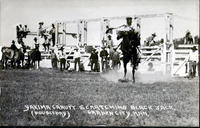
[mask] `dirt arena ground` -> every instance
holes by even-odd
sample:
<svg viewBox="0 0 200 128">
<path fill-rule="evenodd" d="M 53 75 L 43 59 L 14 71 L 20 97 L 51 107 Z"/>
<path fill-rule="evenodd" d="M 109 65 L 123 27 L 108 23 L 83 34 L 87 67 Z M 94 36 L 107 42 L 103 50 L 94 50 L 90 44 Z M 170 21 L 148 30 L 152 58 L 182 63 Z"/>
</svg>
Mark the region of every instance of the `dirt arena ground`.
<svg viewBox="0 0 200 128">
<path fill-rule="evenodd" d="M 178 126 L 198 126 L 199 118 L 199 82 L 197 77 L 191 80 L 183 78 L 173 78 L 167 81 L 143 82 L 137 81 L 134 85 L 130 82 L 126 83 L 122 83 L 115 81 L 109 81 L 109 77 L 113 79 L 112 75 L 108 77 L 106 74 L 83 72 L 78 73 L 76 72 L 61 72 L 57 70 L 45 69 L 39 70 L 8 70 L 0 71 L 0 85 L 1 89 L 0 100 L 0 125 L 6 126 L 10 125 L 43 126 L 49 125 L 54 126 L 89 126 L 93 125 L 100 126 Z M 40 111 L 42 113 L 36 113 Z M 57 115 L 54 113 L 58 112 Z"/>
</svg>

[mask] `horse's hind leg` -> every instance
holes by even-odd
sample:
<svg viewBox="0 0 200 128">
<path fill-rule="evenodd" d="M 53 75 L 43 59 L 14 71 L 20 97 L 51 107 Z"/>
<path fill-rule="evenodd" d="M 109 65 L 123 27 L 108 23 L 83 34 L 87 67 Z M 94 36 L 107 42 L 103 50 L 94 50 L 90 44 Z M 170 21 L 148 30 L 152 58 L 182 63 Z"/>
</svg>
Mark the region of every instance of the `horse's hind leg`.
<svg viewBox="0 0 200 128">
<path fill-rule="evenodd" d="M 38 59 L 38 65 L 37 69 L 41 68 L 40 67 L 40 61 Z"/>
<path fill-rule="evenodd" d="M 135 63 L 132 68 L 132 79 L 133 81 L 131 82 L 135 83 L 135 71 L 136 67 L 135 69 Z"/>
<path fill-rule="evenodd" d="M 8 67 L 7 61 L 8 61 L 6 58 L 5 63 L 5 69 L 9 68 Z"/>
<path fill-rule="evenodd" d="M 22 60 L 22 69 L 24 66 L 24 60 Z"/>
<path fill-rule="evenodd" d="M 127 62 L 122 63 L 124 64 L 124 79 L 126 79 L 127 69 Z"/>
</svg>

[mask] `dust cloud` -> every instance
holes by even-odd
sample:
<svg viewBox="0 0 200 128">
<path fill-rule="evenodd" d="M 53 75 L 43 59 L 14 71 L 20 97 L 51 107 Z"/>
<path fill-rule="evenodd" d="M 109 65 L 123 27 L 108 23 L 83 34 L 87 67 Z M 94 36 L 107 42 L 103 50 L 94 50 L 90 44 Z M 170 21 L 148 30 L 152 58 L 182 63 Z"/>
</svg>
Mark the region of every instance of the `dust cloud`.
<svg viewBox="0 0 200 128">
<path fill-rule="evenodd" d="M 168 82 L 172 80 L 172 76 L 171 78 L 170 74 L 166 75 L 162 73 L 164 72 L 158 71 L 150 71 L 144 70 L 142 71 L 140 67 L 137 71 L 136 69 L 135 78 L 136 83 L 151 84 L 158 82 Z M 124 74 L 123 70 L 124 70 L 122 67 L 118 70 L 111 70 L 105 73 L 103 73 L 102 72 L 101 77 L 107 80 L 108 81 L 114 82 L 118 82 L 119 79 L 123 79 Z M 126 78 L 131 81 L 132 80 L 132 76 L 131 67 L 128 67 L 127 70 L 127 76 Z"/>
</svg>

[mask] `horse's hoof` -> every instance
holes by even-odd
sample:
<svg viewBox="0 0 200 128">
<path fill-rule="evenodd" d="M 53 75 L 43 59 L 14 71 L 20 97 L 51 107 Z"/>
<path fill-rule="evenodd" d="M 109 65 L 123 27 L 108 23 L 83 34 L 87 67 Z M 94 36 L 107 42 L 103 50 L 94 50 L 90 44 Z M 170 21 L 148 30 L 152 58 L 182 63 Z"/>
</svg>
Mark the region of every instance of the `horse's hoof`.
<svg viewBox="0 0 200 128">
<path fill-rule="evenodd" d="M 128 82 L 130 80 L 126 79 L 120 79 L 117 81 L 122 82 Z"/>
</svg>

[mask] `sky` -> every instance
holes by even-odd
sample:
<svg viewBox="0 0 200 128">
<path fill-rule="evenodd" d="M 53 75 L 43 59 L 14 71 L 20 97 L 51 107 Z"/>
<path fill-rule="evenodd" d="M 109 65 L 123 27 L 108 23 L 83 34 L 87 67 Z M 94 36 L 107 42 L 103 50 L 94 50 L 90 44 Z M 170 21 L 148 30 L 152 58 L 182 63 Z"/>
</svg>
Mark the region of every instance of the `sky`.
<svg viewBox="0 0 200 128">
<path fill-rule="evenodd" d="M 183 37 L 186 30 L 190 30 L 193 36 L 199 34 L 199 0 L 0 0 L 0 46 L 5 45 L 10 45 L 12 40 L 16 40 L 16 25 L 22 24 L 27 25 L 31 31 L 37 31 L 39 21 L 43 21 L 47 26 L 56 21 L 66 21 L 82 19 L 86 19 L 106 17 L 121 16 L 133 15 L 148 14 L 159 14 L 169 12 L 175 14 L 174 21 L 174 30 L 173 35 L 174 38 Z M 141 35 L 143 40 L 153 33 L 155 32 L 158 36 L 158 40 L 164 36 L 164 22 L 162 18 L 149 18 L 147 19 L 142 19 L 141 30 Z M 88 26 L 88 42 L 92 44 L 95 43 L 99 43 L 100 36 L 99 35 L 99 23 L 90 23 Z M 125 23 L 125 21 L 118 23 L 113 21 L 111 26 L 118 25 Z"/>
</svg>

